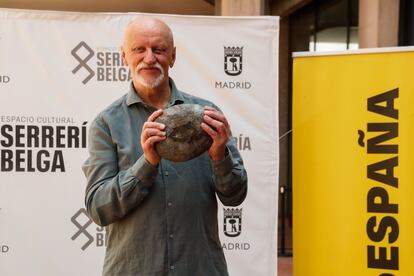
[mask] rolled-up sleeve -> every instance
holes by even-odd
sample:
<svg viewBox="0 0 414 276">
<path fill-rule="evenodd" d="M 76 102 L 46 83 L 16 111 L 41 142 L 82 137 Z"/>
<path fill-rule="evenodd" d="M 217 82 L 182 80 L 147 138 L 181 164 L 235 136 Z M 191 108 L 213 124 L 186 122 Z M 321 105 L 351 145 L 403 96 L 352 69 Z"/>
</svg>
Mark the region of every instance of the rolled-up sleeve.
<svg viewBox="0 0 414 276">
<path fill-rule="evenodd" d="M 117 151 L 116 146 L 113 141 L 109 128 L 102 117 L 98 116 L 91 125 L 89 132 L 88 148 L 89 152 L 89 157 L 82 166 L 83 171 L 87 179 L 87 184 L 85 196 L 85 203 L 87 210 L 93 221 L 99 225 L 105 226 L 114 222 L 122 218 L 132 210 L 138 206 L 148 194 L 150 188 L 153 184 L 157 173 L 157 168 L 146 161 L 143 154 L 129 169 L 119 171 Z"/>
</svg>

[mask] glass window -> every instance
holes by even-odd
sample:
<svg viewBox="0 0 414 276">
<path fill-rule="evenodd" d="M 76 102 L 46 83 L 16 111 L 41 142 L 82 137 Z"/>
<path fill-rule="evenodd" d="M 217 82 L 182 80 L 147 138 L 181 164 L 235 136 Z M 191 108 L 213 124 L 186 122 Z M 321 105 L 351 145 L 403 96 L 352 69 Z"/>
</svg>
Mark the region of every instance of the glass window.
<svg viewBox="0 0 414 276">
<path fill-rule="evenodd" d="M 358 49 L 358 0 L 316 0 L 296 12 L 291 17 L 291 44 L 292 52 L 299 51 L 341 51 L 349 49 Z"/>
</svg>

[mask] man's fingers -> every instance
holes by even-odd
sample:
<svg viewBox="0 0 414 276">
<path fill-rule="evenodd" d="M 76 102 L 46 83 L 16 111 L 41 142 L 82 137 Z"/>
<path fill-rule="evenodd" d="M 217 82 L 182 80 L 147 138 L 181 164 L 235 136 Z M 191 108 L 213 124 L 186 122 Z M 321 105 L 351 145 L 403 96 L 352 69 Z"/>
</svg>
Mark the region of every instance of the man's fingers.
<svg viewBox="0 0 414 276">
<path fill-rule="evenodd" d="M 222 131 L 225 126 L 224 125 L 221 121 L 215 120 L 209 116 L 205 115 L 204 116 L 204 122 L 208 124 L 210 127 L 214 128 L 218 131 Z"/>
<path fill-rule="evenodd" d="M 207 124 L 217 132 L 222 135 L 225 135 L 226 137 L 230 136 L 231 132 L 230 128 L 226 120 L 226 122 L 219 121 L 214 119 L 209 116 L 205 115 L 203 119 L 204 119 L 204 123 L 206 123 Z"/>
<path fill-rule="evenodd" d="M 205 111 L 206 110 L 217 111 L 216 109 L 210 106 L 204 106 Z"/>
<path fill-rule="evenodd" d="M 160 123 L 154 122 L 150 122 L 148 121 L 144 123 L 143 127 L 143 131 L 145 131 L 147 129 L 154 129 L 163 130 L 165 129 L 165 125 Z"/>
<path fill-rule="evenodd" d="M 163 113 L 163 110 L 159 109 L 151 114 L 146 121 L 143 126 L 141 136 L 142 137 L 146 139 L 153 136 L 159 136 L 161 137 L 166 135 L 165 131 L 165 125 L 157 122 L 154 122 L 155 119 Z"/>
<path fill-rule="evenodd" d="M 166 139 L 166 136 L 152 136 L 148 137 L 145 141 L 144 144 L 150 146 L 148 147 L 152 147 L 155 143 L 162 141 Z"/>
<path fill-rule="evenodd" d="M 156 120 L 156 118 L 157 118 L 163 114 L 163 110 L 161 109 L 159 109 L 157 110 L 150 115 L 147 120 L 148 122 L 152 122 Z"/>
<path fill-rule="evenodd" d="M 226 118 L 223 113 L 220 112 L 214 109 L 209 107 L 205 107 L 204 114 L 216 120 L 221 122 L 227 127 L 229 125 Z"/>
<path fill-rule="evenodd" d="M 204 114 L 205 114 L 211 117 L 221 121 L 225 121 L 226 119 L 224 115 L 220 112 L 214 109 L 209 109 L 205 108 L 204 110 Z"/>
<path fill-rule="evenodd" d="M 158 142 L 162 141 L 166 139 L 166 134 L 165 130 L 166 126 L 163 124 L 155 122 L 156 119 L 163 114 L 163 110 L 159 109 L 152 113 L 144 124 L 142 128 L 141 137 L 141 146 L 144 152 L 144 155 L 147 161 L 153 165 L 157 165 L 160 161 L 160 157 L 155 150 L 154 145 Z"/>
<path fill-rule="evenodd" d="M 214 137 L 218 135 L 217 131 L 215 131 L 212 127 L 207 124 L 203 122 L 201 124 L 201 128 L 209 135 L 213 138 Z"/>
<path fill-rule="evenodd" d="M 166 132 L 155 128 L 145 128 L 143 132 L 143 136 L 148 139 L 149 137 L 156 136 L 164 137 L 166 134 Z"/>
</svg>

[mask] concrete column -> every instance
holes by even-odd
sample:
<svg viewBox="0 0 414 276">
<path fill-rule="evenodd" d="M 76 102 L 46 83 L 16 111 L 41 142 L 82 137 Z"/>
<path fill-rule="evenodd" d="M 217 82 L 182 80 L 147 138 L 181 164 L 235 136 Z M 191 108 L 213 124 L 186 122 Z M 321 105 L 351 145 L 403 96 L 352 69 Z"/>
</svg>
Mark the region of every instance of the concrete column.
<svg viewBox="0 0 414 276">
<path fill-rule="evenodd" d="M 399 0 L 359 0 L 359 48 L 364 48 L 387 47 L 398 46 L 398 37 L 399 15 Z"/>
<path fill-rule="evenodd" d="M 265 9 L 265 0 L 216 0 L 216 9 L 215 11 L 216 15 L 229 16 L 257 16 L 264 15 Z"/>
</svg>

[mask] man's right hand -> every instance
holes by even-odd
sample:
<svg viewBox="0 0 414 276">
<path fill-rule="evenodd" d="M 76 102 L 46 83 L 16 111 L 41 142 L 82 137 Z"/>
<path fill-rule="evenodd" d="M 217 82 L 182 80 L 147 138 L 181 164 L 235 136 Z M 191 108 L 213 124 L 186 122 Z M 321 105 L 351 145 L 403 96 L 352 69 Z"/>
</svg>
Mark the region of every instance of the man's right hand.
<svg viewBox="0 0 414 276">
<path fill-rule="evenodd" d="M 161 158 L 155 149 L 155 143 L 162 141 L 166 139 L 165 126 L 166 125 L 154 122 L 159 116 L 163 114 L 163 110 L 159 109 L 151 114 L 146 121 L 143 126 L 141 134 L 141 146 L 144 152 L 144 156 L 149 163 L 155 166 L 157 166 L 161 159 Z"/>
</svg>

